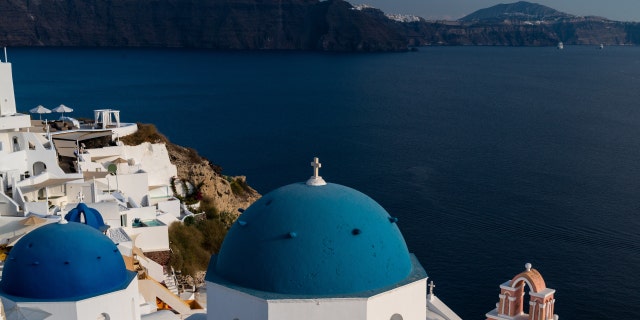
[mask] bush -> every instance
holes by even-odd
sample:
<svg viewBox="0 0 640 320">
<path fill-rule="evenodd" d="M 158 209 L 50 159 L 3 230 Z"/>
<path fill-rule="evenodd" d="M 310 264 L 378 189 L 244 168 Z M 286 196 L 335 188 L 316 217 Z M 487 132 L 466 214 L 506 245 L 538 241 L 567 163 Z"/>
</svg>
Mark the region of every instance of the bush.
<svg viewBox="0 0 640 320">
<path fill-rule="evenodd" d="M 195 223 L 195 218 L 193 216 L 189 216 L 184 219 L 184 224 L 187 226 L 193 226 Z"/>
<path fill-rule="evenodd" d="M 207 252 L 200 244 L 204 242 L 204 237 L 194 225 L 189 226 L 175 221 L 169 228 L 170 247 L 172 252 L 169 263 L 177 270 L 181 270 L 183 274 L 195 275 L 197 271 L 206 270 L 211 253 Z"/>
<path fill-rule="evenodd" d="M 239 178 L 235 178 L 230 182 L 230 186 L 232 191 L 235 195 L 240 196 L 244 195 L 249 192 L 250 192 L 250 188 L 244 179 Z"/>
<path fill-rule="evenodd" d="M 204 198 L 201 203 L 201 209 L 205 211 L 206 219 L 202 220 L 191 217 L 185 218 L 184 224 L 175 222 L 169 226 L 169 233 L 170 247 L 172 252 L 169 263 L 174 269 L 179 270 L 184 274 L 194 276 L 197 271 L 206 270 L 209 261 L 212 254 L 217 253 L 220 249 L 225 236 L 235 217 L 231 213 L 225 212 L 219 213 L 213 202 L 210 198 Z"/>
<path fill-rule="evenodd" d="M 196 226 L 203 236 L 202 246 L 205 250 L 211 254 L 219 252 L 220 249 L 227 231 L 226 227 L 220 222 L 216 220 L 204 220 Z"/>
<path fill-rule="evenodd" d="M 168 139 L 158 131 L 154 124 L 147 124 L 137 123 L 138 131 L 133 134 L 123 137 L 119 140 L 128 145 L 138 145 L 144 142 L 157 143 L 168 143 Z"/>
</svg>

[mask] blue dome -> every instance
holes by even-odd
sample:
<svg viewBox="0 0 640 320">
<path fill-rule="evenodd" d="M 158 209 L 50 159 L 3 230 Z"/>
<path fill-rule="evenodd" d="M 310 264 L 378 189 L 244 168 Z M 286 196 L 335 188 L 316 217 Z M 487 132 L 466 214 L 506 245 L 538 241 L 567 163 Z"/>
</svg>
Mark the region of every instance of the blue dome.
<svg viewBox="0 0 640 320">
<path fill-rule="evenodd" d="M 376 202 L 359 191 L 336 184 L 329 184 L 322 186 L 309 186 L 302 182 L 281 187 L 264 196 L 245 211 L 228 232 L 212 270 L 221 278 L 236 285 L 250 289 L 283 294 L 306 295 L 343 295 L 378 289 L 395 284 L 408 276 L 412 269 L 412 262 L 405 242 L 393 218 Z"/>
<path fill-rule="evenodd" d="M 29 233 L 19 240 L 6 259 L 0 288 L 4 293 L 22 298 L 52 300 L 74 300 L 114 291 L 127 286 L 132 278 L 131 273 L 127 271 L 122 256 L 114 243 L 107 237 L 95 229 L 80 223 L 70 222 L 65 224 L 55 223 L 43 226 Z"/>
<path fill-rule="evenodd" d="M 84 223 L 100 231 L 108 230 L 108 226 L 105 224 L 101 215 L 96 209 L 91 208 L 87 206 L 83 203 L 79 203 L 76 208 L 72 209 L 66 214 L 64 218 L 68 221 L 76 222 L 80 223 Z"/>
</svg>

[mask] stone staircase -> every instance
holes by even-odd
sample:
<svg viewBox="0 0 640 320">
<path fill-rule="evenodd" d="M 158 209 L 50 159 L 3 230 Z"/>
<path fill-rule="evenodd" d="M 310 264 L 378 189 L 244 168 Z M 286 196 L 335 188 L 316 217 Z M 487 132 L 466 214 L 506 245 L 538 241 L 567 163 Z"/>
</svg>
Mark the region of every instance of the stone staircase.
<svg viewBox="0 0 640 320">
<path fill-rule="evenodd" d="M 176 281 L 174 270 L 172 267 L 169 272 L 165 272 L 165 276 L 164 283 L 168 290 L 172 292 L 173 294 L 178 295 L 179 293 Z"/>
</svg>

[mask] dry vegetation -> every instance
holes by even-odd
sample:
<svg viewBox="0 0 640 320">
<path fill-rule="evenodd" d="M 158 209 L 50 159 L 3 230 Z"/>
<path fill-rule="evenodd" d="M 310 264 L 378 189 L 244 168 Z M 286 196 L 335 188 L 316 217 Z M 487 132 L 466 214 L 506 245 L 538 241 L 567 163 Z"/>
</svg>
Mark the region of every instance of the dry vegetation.
<svg viewBox="0 0 640 320">
<path fill-rule="evenodd" d="M 206 213 L 195 217 L 187 217 L 183 223 L 175 222 L 169 228 L 169 236 L 171 253 L 168 262 L 175 270 L 180 270 L 185 275 L 195 276 L 200 271 L 206 270 L 211 255 L 218 252 L 230 225 L 235 221 L 236 215 L 224 211 L 220 212 L 216 207 L 212 198 L 199 191 L 203 184 L 201 180 L 198 184 L 190 180 L 194 174 L 190 171 L 189 179 L 198 190 L 191 195 L 184 197 L 176 196 L 184 203 L 200 202 L 199 212 Z M 212 164 L 206 159 L 200 156 L 195 149 L 172 144 L 169 139 L 159 132 L 154 124 L 144 124 L 138 123 L 138 131 L 131 135 L 121 138 L 122 142 L 128 145 L 138 145 L 145 142 L 154 143 L 164 143 L 168 150 L 171 162 L 177 166 L 192 169 L 197 166 L 204 166 L 219 174 L 221 170 L 219 166 Z M 244 180 L 236 178 L 229 178 L 233 194 L 247 194 L 253 191 Z M 175 195 L 176 193 L 175 186 L 172 180 L 172 187 Z"/>
<path fill-rule="evenodd" d="M 168 144 L 169 140 L 165 136 L 158 132 L 157 128 L 152 124 L 147 124 L 137 123 L 138 129 L 136 133 L 126 136 L 120 139 L 124 143 L 128 145 L 138 145 L 145 142 L 156 143 L 163 143 Z"/>
</svg>

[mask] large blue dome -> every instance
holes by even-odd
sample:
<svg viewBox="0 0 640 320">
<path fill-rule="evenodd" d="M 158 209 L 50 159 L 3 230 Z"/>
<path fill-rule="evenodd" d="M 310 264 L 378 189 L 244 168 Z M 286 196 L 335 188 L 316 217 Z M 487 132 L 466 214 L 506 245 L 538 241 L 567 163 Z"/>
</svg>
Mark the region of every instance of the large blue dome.
<svg viewBox="0 0 640 320">
<path fill-rule="evenodd" d="M 95 229 L 80 223 L 70 222 L 65 224 L 55 223 L 43 226 L 25 235 L 13 248 L 6 259 L 0 289 L 6 294 L 29 299 L 60 300 L 75 300 L 110 292 L 126 287 L 131 281 L 133 273 L 127 271 L 122 256 L 114 243 L 107 237 Z"/>
<path fill-rule="evenodd" d="M 337 184 L 328 184 L 320 186 L 312 186 L 302 183 L 285 186 L 268 193 L 246 210 L 228 232 L 214 266 L 209 268 L 219 277 L 236 285 L 250 289 L 283 294 L 306 295 L 343 295 L 378 289 L 395 284 L 407 277 L 412 269 L 412 262 L 405 242 L 393 218 L 376 202 L 359 191 Z"/>
</svg>

